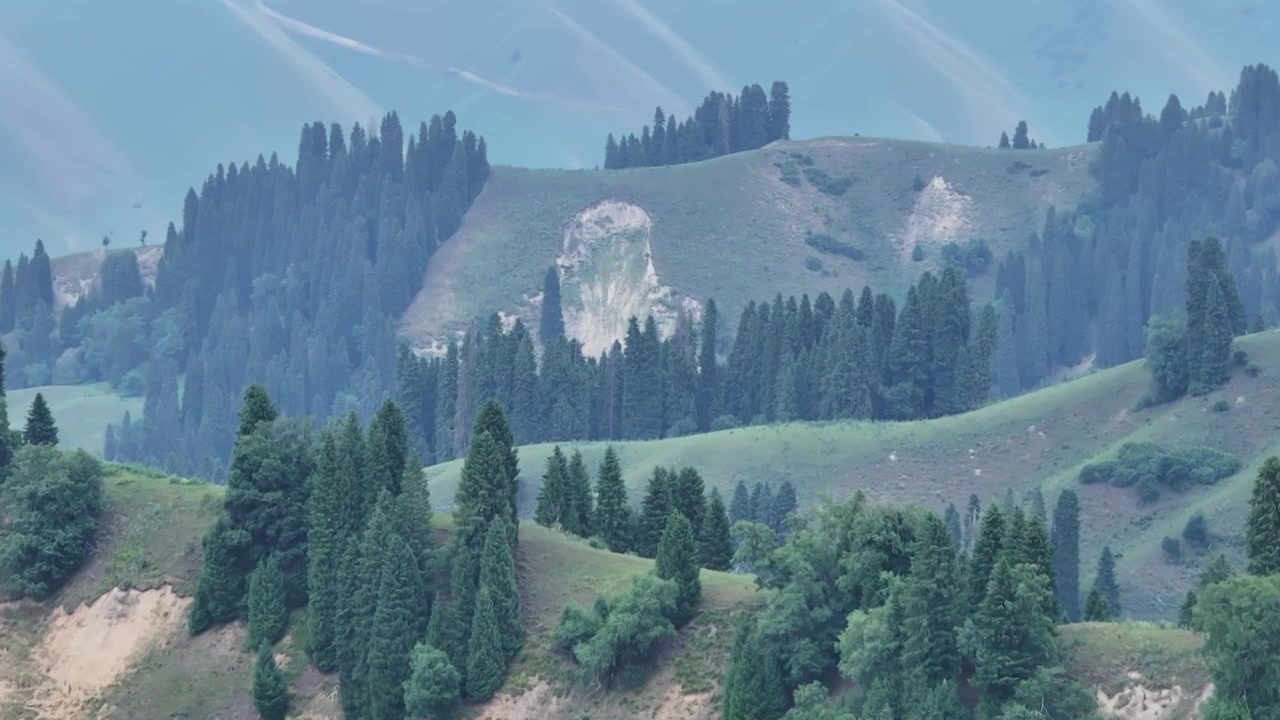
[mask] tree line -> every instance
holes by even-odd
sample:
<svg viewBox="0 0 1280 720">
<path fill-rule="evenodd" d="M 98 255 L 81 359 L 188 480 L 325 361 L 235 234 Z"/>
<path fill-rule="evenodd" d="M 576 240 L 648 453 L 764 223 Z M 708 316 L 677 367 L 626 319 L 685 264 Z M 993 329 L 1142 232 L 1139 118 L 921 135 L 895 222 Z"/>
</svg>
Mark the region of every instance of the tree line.
<svg viewBox="0 0 1280 720">
<path fill-rule="evenodd" d="M 429 257 L 455 230 L 489 175 L 486 141 L 459 128 L 452 112 L 433 118 L 407 137 L 393 111 L 375 128 L 308 125 L 302 129 L 296 166 L 289 167 L 275 157 L 217 168 L 200 189 L 187 191 L 181 224 L 170 225 L 153 291 L 87 314 L 75 324 L 83 341 L 77 359 L 116 384 L 133 375 L 145 395 L 144 418 L 125 418 L 113 430 L 116 459 L 148 464 L 190 476 L 226 478 L 236 427 L 235 400 L 250 383 L 263 383 L 285 414 L 323 419 L 345 416 L 351 409 L 368 418 L 396 382 L 396 321 L 418 289 Z M 73 331 L 65 317 L 62 332 Z"/>
<path fill-rule="evenodd" d="M 715 91 L 708 94 L 693 115 L 678 123 L 674 115 L 666 116 L 660 107 L 655 109 L 652 127 L 644 125 L 638 138 L 634 132 L 615 139 L 612 133 L 607 136 L 604 166 L 606 170 L 627 168 L 665 166 L 695 162 L 732 153 L 756 149 L 776 140 L 790 138 L 790 91 L 785 81 L 774 81 L 767 96 L 759 84 L 744 86 L 739 96 Z"/>
<path fill-rule="evenodd" d="M 584 356 L 579 342 L 564 337 L 560 309 L 554 302 L 542 324 L 543 354 L 538 360 L 533 335 L 519 319 L 507 330 L 495 313 L 483 330 L 474 325 L 440 357 L 418 357 L 402 348 L 399 360 L 398 397 L 406 412 L 413 446 L 424 458 L 439 462 L 458 456 L 468 444 L 471 419 L 483 398 L 494 397 L 508 414 L 517 444 L 548 441 L 653 439 L 770 422 L 847 419 L 918 419 L 964 412 L 986 403 L 991 387 L 990 361 L 997 348 L 997 315 L 990 305 L 973 315 L 963 275 L 950 266 L 936 276 L 927 272 L 909 289 L 901 308 L 887 293 L 845 291 L 838 301 L 827 294 L 749 303 L 740 316 L 732 348 L 723 361 L 717 359 L 719 317 L 714 300 L 708 301 L 699 328 L 688 314 L 681 315 L 670 338 L 660 338 L 655 319 L 630 319 L 625 338 L 595 359 Z"/>
</svg>

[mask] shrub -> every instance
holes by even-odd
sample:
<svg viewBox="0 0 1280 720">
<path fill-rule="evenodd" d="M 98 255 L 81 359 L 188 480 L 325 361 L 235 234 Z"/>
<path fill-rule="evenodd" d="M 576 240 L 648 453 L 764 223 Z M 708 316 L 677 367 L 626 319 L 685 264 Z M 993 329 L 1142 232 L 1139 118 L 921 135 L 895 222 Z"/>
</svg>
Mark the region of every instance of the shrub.
<svg viewBox="0 0 1280 720">
<path fill-rule="evenodd" d="M 805 240 L 806 244 L 818 251 L 847 258 L 856 261 L 862 261 L 865 257 L 865 253 L 858 247 L 825 234 L 817 233 L 807 233 Z"/>
<path fill-rule="evenodd" d="M 1082 468 L 1079 477 L 1079 482 L 1083 484 L 1109 483 L 1115 470 L 1116 462 L 1107 460 L 1096 463 L 1090 463 Z"/>
<path fill-rule="evenodd" d="M 732 414 L 724 414 L 714 419 L 711 424 L 710 429 L 716 431 L 735 429 L 740 427 L 740 423 L 737 417 Z"/>
<path fill-rule="evenodd" d="M 923 246 L 917 243 L 912 250 L 912 260 L 915 262 L 920 262 L 924 260 L 925 254 Z"/>
<path fill-rule="evenodd" d="M 140 397 L 145 395 L 146 391 L 146 380 L 145 373 L 140 369 L 134 369 L 125 374 L 113 388 L 117 393 L 123 397 Z"/>
<path fill-rule="evenodd" d="M 1255 364 L 1250 364 L 1245 368 L 1245 372 L 1249 377 L 1254 378 L 1258 377 L 1260 373 L 1260 368 Z"/>
<path fill-rule="evenodd" d="M 963 271 L 970 276 L 976 276 L 985 273 L 992 261 L 992 253 L 983 239 L 972 239 L 964 243 L 949 242 L 941 248 L 944 261 Z"/>
<path fill-rule="evenodd" d="M 1208 532 L 1206 519 L 1202 513 L 1196 513 L 1187 522 L 1182 533 L 1182 537 L 1190 544 L 1203 547 L 1208 545 Z"/>
<path fill-rule="evenodd" d="M 828 195 L 837 196 L 843 195 L 852 185 L 852 179 L 845 176 L 834 176 L 817 167 L 805 167 L 804 172 L 805 178 L 821 192 Z"/>
<path fill-rule="evenodd" d="M 819 272 L 822 270 L 823 264 L 821 260 L 813 256 L 807 256 L 804 260 L 804 265 L 806 269 L 812 272 Z"/>
<path fill-rule="evenodd" d="M 1150 503 L 1158 499 L 1163 488 L 1179 492 L 1198 485 L 1210 485 L 1235 473 L 1241 465 L 1234 456 L 1211 448 L 1199 447 L 1181 448 L 1167 451 L 1155 443 L 1125 443 L 1120 449 L 1115 460 L 1092 463 L 1082 468 L 1078 478 L 1082 484 L 1108 483 L 1121 488 L 1136 487 L 1141 502 Z"/>
<path fill-rule="evenodd" d="M 697 429 L 695 421 L 691 418 L 685 417 L 674 422 L 667 430 L 666 437 L 681 437 L 695 434 Z"/>
<path fill-rule="evenodd" d="M 1233 354 L 1233 358 L 1236 364 L 1241 367 L 1244 367 L 1248 365 L 1249 359 L 1247 352 L 1243 350 L 1236 350 Z"/>
<path fill-rule="evenodd" d="M 1166 557 L 1176 560 L 1181 558 L 1181 545 L 1178 539 L 1170 536 L 1165 536 L 1161 542 L 1161 547 Z"/>
<path fill-rule="evenodd" d="M 927 183 L 918 173 L 913 177 L 912 184 L 912 190 L 917 193 L 922 191 L 926 187 Z"/>
<path fill-rule="evenodd" d="M 1211 405 L 1211 409 L 1215 412 L 1227 412 L 1230 408 L 1230 403 L 1225 399 L 1219 399 Z"/>
<path fill-rule="evenodd" d="M 642 666 L 648 663 L 657 644 L 674 636 L 675 632 L 671 619 L 676 610 L 677 585 L 673 581 L 661 580 L 650 574 L 633 577 L 631 586 L 618 597 L 609 609 L 607 618 L 601 620 L 599 610 L 587 611 L 572 606 L 566 610 L 557 633 L 557 645 L 571 647 L 574 658 L 579 663 L 581 681 L 607 684 L 620 674 L 625 678 L 637 677 Z"/>
</svg>

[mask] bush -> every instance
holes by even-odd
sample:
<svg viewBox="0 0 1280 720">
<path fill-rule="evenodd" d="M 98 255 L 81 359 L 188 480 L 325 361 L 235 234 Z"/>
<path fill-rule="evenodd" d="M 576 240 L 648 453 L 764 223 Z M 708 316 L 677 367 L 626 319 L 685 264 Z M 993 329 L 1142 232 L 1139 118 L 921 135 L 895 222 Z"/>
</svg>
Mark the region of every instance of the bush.
<svg viewBox="0 0 1280 720">
<path fill-rule="evenodd" d="M 823 264 L 821 260 L 813 256 L 807 256 L 804 260 L 804 265 L 806 269 L 812 272 L 819 272 L 822 270 Z"/>
<path fill-rule="evenodd" d="M 865 258 L 865 254 L 860 248 L 825 234 L 817 233 L 807 233 L 805 240 L 806 244 L 818 251 L 843 257 L 856 261 L 861 261 Z"/>
<path fill-rule="evenodd" d="M 1102 462 L 1088 464 L 1082 468 L 1079 477 L 1079 482 L 1083 484 L 1093 484 L 1106 483 L 1110 482 L 1115 469 L 1116 463 L 1113 461 L 1100 461 Z"/>
<path fill-rule="evenodd" d="M 922 191 L 927 186 L 927 182 L 918 173 L 913 177 L 912 184 L 912 190 L 917 193 Z"/>
<path fill-rule="evenodd" d="M 1260 373 L 1260 368 L 1255 364 L 1250 364 L 1245 368 L 1245 372 L 1249 377 L 1254 378 L 1258 377 Z"/>
<path fill-rule="evenodd" d="M 917 243 L 912 250 L 912 260 L 915 262 L 920 262 L 924 260 L 925 254 L 923 246 Z"/>
<path fill-rule="evenodd" d="M 1202 513 L 1196 513 L 1187 522 L 1182 533 L 1182 537 L 1190 544 L 1202 547 L 1207 546 L 1209 541 L 1206 519 Z"/>
<path fill-rule="evenodd" d="M 1249 361 L 1249 357 L 1246 351 L 1242 350 L 1236 350 L 1233 354 L 1233 358 L 1236 365 L 1243 367 L 1247 366 Z"/>
<path fill-rule="evenodd" d="M 1142 503 L 1150 503 L 1158 499 L 1163 488 L 1180 492 L 1195 486 L 1210 485 L 1235 473 L 1241 465 L 1234 456 L 1211 448 L 1199 447 L 1181 448 L 1167 451 L 1159 445 L 1139 442 L 1123 444 L 1115 460 L 1088 464 L 1081 469 L 1078 479 L 1083 484 L 1108 483 L 1121 488 L 1136 487 Z"/>
<path fill-rule="evenodd" d="M 972 239 L 962 244 L 950 242 L 942 247 L 942 256 L 945 262 L 954 266 L 970 276 L 980 275 L 986 272 L 992 262 L 992 253 L 984 241 L 980 239 Z"/>
<path fill-rule="evenodd" d="M 674 636 L 675 632 L 671 619 L 676 610 L 677 585 L 673 581 L 661 580 L 650 574 L 633 577 L 631 586 L 617 598 L 602 622 L 598 610 L 587 611 L 571 606 L 564 612 L 557 634 L 557 644 L 562 648 L 569 647 L 580 668 L 580 679 L 585 682 L 593 681 L 607 684 L 620 674 L 625 678 L 637 677 L 642 666 L 648 663 L 657 643 Z"/>
<path fill-rule="evenodd" d="M 140 369 L 134 369 L 125 374 L 113 388 L 120 396 L 128 398 L 145 396 L 146 391 L 146 380 L 145 373 Z"/>
<path fill-rule="evenodd" d="M 714 419 L 711 424 L 710 429 L 713 431 L 719 431 L 739 428 L 741 426 L 737 417 L 732 414 L 724 414 Z"/>
<path fill-rule="evenodd" d="M 852 179 L 845 176 L 834 176 L 817 167 L 806 167 L 804 171 L 805 178 L 821 192 L 833 196 L 843 195 L 852 185 Z"/>
<path fill-rule="evenodd" d="M 685 417 L 674 422 L 667 430 L 666 436 L 671 438 L 688 436 L 696 433 L 697 430 L 695 421 L 691 418 Z"/>
<path fill-rule="evenodd" d="M 599 536 L 592 536 L 586 540 L 588 546 L 594 549 L 607 551 L 610 550 L 607 541 Z"/>
<path fill-rule="evenodd" d="M 1219 413 L 1228 411 L 1230 408 L 1229 402 L 1225 399 L 1219 399 L 1210 406 L 1212 410 Z"/>
<path fill-rule="evenodd" d="M 1170 536 L 1165 536 L 1161 542 L 1161 547 L 1166 557 L 1176 560 L 1181 558 L 1181 545 L 1178 539 Z"/>
</svg>

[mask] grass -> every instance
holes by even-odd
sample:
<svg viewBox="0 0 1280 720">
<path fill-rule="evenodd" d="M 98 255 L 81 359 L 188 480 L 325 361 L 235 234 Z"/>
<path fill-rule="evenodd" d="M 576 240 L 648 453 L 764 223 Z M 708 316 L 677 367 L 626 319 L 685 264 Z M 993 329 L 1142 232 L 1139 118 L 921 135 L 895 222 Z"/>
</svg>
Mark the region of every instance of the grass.
<svg viewBox="0 0 1280 720">
<path fill-rule="evenodd" d="M 119 423 L 125 412 L 131 412 L 134 419 L 142 416 L 143 398 L 123 398 L 113 392 L 106 383 L 88 385 L 51 385 L 14 390 L 7 393 L 8 408 L 11 425 L 20 429 L 36 393 L 43 394 L 55 418 L 59 431 L 60 446 L 69 449 L 83 449 L 96 455 L 102 454 L 106 424 Z"/>
<path fill-rule="evenodd" d="M 1140 672 L 1146 687 L 1162 689 L 1177 686 L 1198 691 L 1211 681 L 1201 652 L 1203 637 L 1189 631 L 1143 622 L 1120 623 L 1082 623 L 1061 627 L 1059 631 L 1068 655 L 1067 669 L 1073 676 L 1090 685 L 1113 693 L 1129 684 L 1131 672 Z"/>
<path fill-rule="evenodd" d="M 926 262 L 912 263 L 908 257 L 915 242 L 931 245 L 982 237 L 996 258 L 1024 244 L 1031 231 L 1039 230 L 1048 206 L 1072 207 L 1093 183 L 1086 169 L 1094 147 L 1025 152 L 1020 159 L 1047 172 L 1037 177 L 1007 174 L 1008 154 L 993 150 L 932 143 L 864 138 L 821 138 L 807 141 L 778 143 L 764 149 L 681 166 L 610 171 L 535 170 L 497 167 L 458 231 L 434 256 L 422 291 L 403 319 L 401 331 L 422 347 L 475 317 L 499 310 L 524 313 L 526 324 L 537 324 L 536 306 L 528 300 L 541 290 L 544 274 L 562 248 L 565 231 L 578 212 L 605 199 L 639 205 L 650 218 L 653 265 L 661 283 L 688 297 L 716 299 L 729 328 L 747 301 L 787 294 L 839 292 L 867 284 L 896 294 L 926 269 L 937 266 L 942 253 L 930 253 Z M 864 253 L 862 259 L 826 256 L 827 271 L 818 277 L 804 266 L 808 233 L 835 237 Z M 926 182 L 939 175 L 954 194 L 912 189 L 917 175 Z M 991 296 L 994 272 L 972 280 L 974 297 Z"/>
<path fill-rule="evenodd" d="M 962 509 L 972 493 L 987 503 L 1000 500 L 1010 488 L 1018 495 L 1039 486 L 1051 506 L 1060 490 L 1069 487 L 1079 492 L 1082 508 L 1082 588 L 1091 583 L 1094 561 L 1105 543 L 1117 553 L 1126 609 L 1135 617 L 1172 617 L 1183 594 L 1196 577 L 1195 559 L 1171 566 L 1160 557 L 1159 540 L 1166 535 L 1179 536 L 1189 516 L 1202 511 L 1219 539 L 1210 550 L 1234 552 L 1256 468 L 1266 456 L 1280 451 L 1275 439 L 1280 428 L 1280 401 L 1269 373 L 1280 373 L 1280 331 L 1241 337 L 1237 342 L 1263 370 L 1257 378 L 1237 371 L 1227 386 L 1206 396 L 1133 411 L 1147 388 L 1148 377 L 1140 361 L 1098 372 L 955 417 L 904 423 L 822 423 L 753 427 L 665 440 L 615 443 L 633 502 L 638 503 L 643 485 L 655 465 L 697 467 L 707 483 L 728 496 L 736 482 L 793 482 L 802 507 L 824 496 L 839 498 L 860 490 L 877 501 L 915 503 L 941 511 L 951 502 Z M 1212 486 L 1176 494 L 1168 491 L 1155 503 L 1143 506 L 1131 490 L 1078 483 L 1079 470 L 1087 463 L 1113 455 L 1124 443 L 1142 441 L 1169 447 L 1205 446 L 1228 452 L 1241 461 L 1242 470 Z M 531 507 L 551 444 L 520 448 L 523 472 L 522 507 Z M 438 507 L 446 507 L 456 487 L 461 462 L 456 461 L 426 469 Z M 564 443 L 581 450 L 592 468 L 602 460 L 605 443 Z M 1210 406 L 1224 398 L 1234 406 L 1230 413 L 1215 413 Z"/>
</svg>

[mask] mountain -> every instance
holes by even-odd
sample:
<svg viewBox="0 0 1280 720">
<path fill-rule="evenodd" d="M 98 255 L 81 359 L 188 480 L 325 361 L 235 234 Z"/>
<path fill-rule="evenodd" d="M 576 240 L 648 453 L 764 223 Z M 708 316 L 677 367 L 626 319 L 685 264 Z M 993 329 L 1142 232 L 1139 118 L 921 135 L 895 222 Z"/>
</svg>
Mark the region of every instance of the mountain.
<svg viewBox="0 0 1280 720">
<path fill-rule="evenodd" d="M 191 637 L 185 626 L 201 558 L 201 536 L 217 515 L 223 489 L 119 466 L 110 466 L 105 481 L 107 508 L 105 528 L 92 559 L 56 597 L 44 603 L 25 601 L 0 604 L 0 629 L 6 639 L 0 651 L 0 711 L 17 716 L 124 718 L 199 717 L 254 718 L 249 685 L 254 655 L 245 649 L 245 624 L 236 623 Z M 718 688 L 727 661 L 734 617 L 760 607 L 750 577 L 704 571 L 702 616 L 680 632 L 638 687 L 624 692 L 593 692 L 573 686 L 565 660 L 550 649 L 552 633 L 566 602 L 590 603 L 597 594 L 612 595 L 653 565 L 649 560 L 613 554 L 534 524 L 520 528 L 520 569 L 525 588 L 525 624 L 531 637 L 498 698 L 474 708 L 477 717 L 506 720 L 591 717 L 612 720 L 634 717 L 638 708 L 657 717 L 718 718 Z M 1142 624 L 1084 624 L 1062 626 L 1060 633 L 1070 651 L 1069 673 L 1097 690 L 1100 703 L 1118 709 L 1135 696 L 1146 697 L 1151 720 L 1171 720 L 1200 705 L 1210 684 L 1198 649 L 1203 639 L 1187 631 Z M 289 681 L 293 716 L 318 720 L 341 718 L 336 696 L 337 675 L 325 675 L 306 665 L 304 623 L 297 622 L 276 653 Z M 449 521 L 440 519 L 440 532 L 449 532 Z M 84 647 L 104 648 L 90 656 Z"/>
<path fill-rule="evenodd" d="M 556 0 L 534 4 L 505 0 L 455 4 L 386 0 L 364 5 L 328 0 L 229 0 L 179 4 L 150 0 L 113 8 L 86 0 L 58 4 L 8 3 L 0 10 L 0 78 L 8 99 L 0 116 L 0 219 L 7 255 L 43 236 L 55 254 L 92 248 L 105 232 L 130 241 L 144 228 L 156 239 L 180 209 L 180 188 L 196 184 L 215 163 L 297 146 L 299 124 L 316 119 L 369 123 L 392 107 L 413 118 L 448 107 L 480 119 L 473 127 L 501 149 L 495 162 L 533 167 L 592 167 L 602 162 L 605 134 L 640 126 L 658 105 L 683 117 L 708 90 L 734 91 L 748 83 L 787 79 L 797 108 L 794 137 L 850 133 L 989 145 L 1023 118 L 1036 138 L 1056 147 L 1085 139 L 1081 111 L 1118 86 L 1156 104 L 1172 91 L 1196 102 L 1235 80 L 1237 67 L 1265 56 L 1278 15 L 1268 4 L 1238 0 L 1212 8 L 1190 1 L 1099 0 L 1029 4 L 1003 0 L 967 7 L 939 0 L 884 0 L 852 4 L 835 0 L 800 0 L 783 13 L 764 0 L 686 3 L 675 0 Z"/>
</svg>

